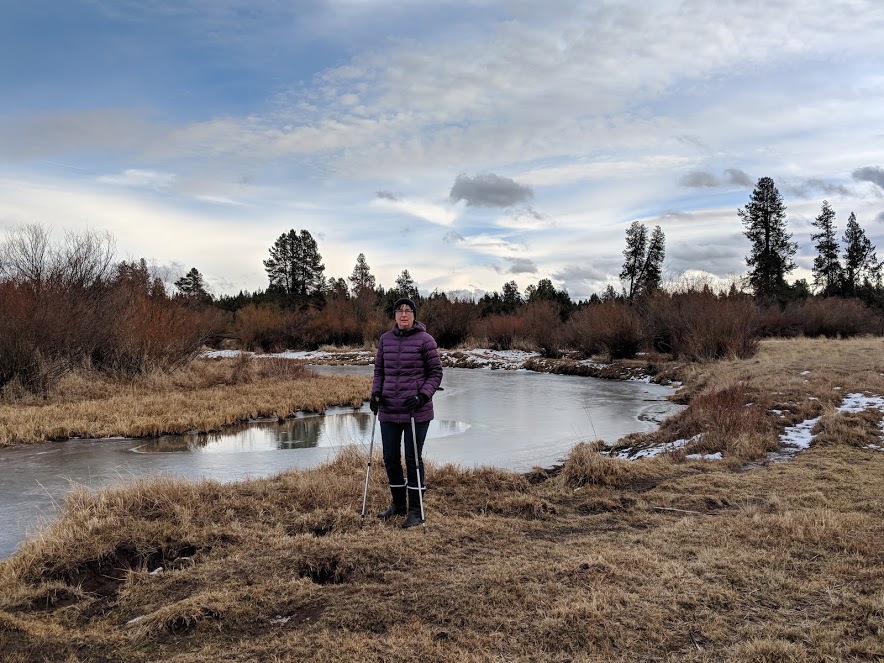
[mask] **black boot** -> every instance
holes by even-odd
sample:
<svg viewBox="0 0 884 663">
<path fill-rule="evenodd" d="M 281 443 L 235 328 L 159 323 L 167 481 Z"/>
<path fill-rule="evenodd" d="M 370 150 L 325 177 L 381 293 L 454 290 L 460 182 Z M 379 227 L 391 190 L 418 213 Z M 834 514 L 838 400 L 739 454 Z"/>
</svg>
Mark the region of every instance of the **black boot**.
<svg viewBox="0 0 884 663">
<path fill-rule="evenodd" d="M 408 489 L 409 505 L 408 512 L 405 520 L 402 525 L 403 528 L 409 528 L 423 523 L 424 521 L 421 516 L 422 512 L 421 507 L 421 496 L 417 490 L 413 489 Z"/>
<path fill-rule="evenodd" d="M 390 506 L 384 511 L 378 514 L 379 519 L 387 520 L 398 515 L 403 515 L 407 513 L 406 496 L 406 488 L 403 486 L 390 487 L 392 498 Z"/>
</svg>

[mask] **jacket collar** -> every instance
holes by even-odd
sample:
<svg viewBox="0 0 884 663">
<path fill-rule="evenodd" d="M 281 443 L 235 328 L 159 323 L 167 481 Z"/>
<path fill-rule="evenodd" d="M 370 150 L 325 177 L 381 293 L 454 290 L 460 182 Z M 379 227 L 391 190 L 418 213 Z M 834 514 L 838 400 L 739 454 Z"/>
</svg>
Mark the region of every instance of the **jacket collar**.
<svg viewBox="0 0 884 663">
<path fill-rule="evenodd" d="M 418 321 L 414 321 L 413 326 L 406 330 L 402 330 L 399 328 L 397 323 L 394 323 L 392 330 L 394 335 L 401 336 L 409 336 L 420 331 L 425 333 L 426 329 L 424 324 Z"/>
</svg>

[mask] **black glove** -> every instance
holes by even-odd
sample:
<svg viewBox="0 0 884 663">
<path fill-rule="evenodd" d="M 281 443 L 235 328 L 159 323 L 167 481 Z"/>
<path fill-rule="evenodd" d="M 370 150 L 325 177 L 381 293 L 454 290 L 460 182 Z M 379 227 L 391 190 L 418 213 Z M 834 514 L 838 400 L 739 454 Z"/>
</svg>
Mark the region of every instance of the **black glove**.
<svg viewBox="0 0 884 663">
<path fill-rule="evenodd" d="M 371 394 L 369 405 L 371 410 L 373 414 L 377 415 L 381 401 L 381 395 L 378 391 Z"/>
<path fill-rule="evenodd" d="M 421 407 L 428 402 L 429 399 L 422 393 L 418 393 L 417 395 L 408 397 L 404 402 L 405 406 L 409 411 L 413 412 Z"/>
</svg>

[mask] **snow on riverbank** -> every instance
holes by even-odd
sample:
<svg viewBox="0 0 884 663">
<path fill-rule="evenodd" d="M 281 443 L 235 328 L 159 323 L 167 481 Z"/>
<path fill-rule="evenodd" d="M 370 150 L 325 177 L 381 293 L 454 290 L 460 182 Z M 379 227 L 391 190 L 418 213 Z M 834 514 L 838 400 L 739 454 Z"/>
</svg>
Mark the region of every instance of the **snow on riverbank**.
<svg viewBox="0 0 884 663">
<path fill-rule="evenodd" d="M 530 359 L 541 357 L 540 353 L 515 350 L 501 351 L 488 349 L 450 350 L 439 349 L 439 354 L 444 366 L 513 370 L 522 370 Z M 375 354 L 374 350 L 359 350 L 327 351 L 317 350 L 315 351 L 288 351 L 277 353 L 258 354 L 249 352 L 245 353 L 256 358 L 276 358 L 293 359 L 309 363 L 324 364 L 328 363 L 373 364 Z M 219 350 L 203 352 L 200 356 L 208 359 L 219 358 L 234 358 L 240 356 L 241 352 L 237 350 Z"/>
<path fill-rule="evenodd" d="M 782 448 L 772 454 L 774 460 L 780 460 L 783 456 L 790 458 L 801 451 L 810 447 L 814 437 L 813 430 L 821 417 L 815 417 L 786 428 L 780 436 Z M 884 413 L 884 399 L 880 396 L 871 396 L 860 393 L 850 393 L 845 396 L 840 406 L 836 407 L 836 412 L 856 413 L 870 409 L 877 409 Z M 882 444 L 868 444 L 865 448 L 884 452 L 884 420 L 881 424 L 882 436 Z"/>
</svg>

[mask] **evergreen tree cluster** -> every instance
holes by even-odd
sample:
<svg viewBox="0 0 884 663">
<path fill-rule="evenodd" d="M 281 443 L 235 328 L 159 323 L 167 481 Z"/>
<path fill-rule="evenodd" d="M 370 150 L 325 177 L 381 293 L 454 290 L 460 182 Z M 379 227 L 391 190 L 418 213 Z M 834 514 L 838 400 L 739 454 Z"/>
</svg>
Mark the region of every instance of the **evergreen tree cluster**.
<svg viewBox="0 0 884 663">
<path fill-rule="evenodd" d="M 771 177 L 760 177 L 746 205 L 736 211 L 749 242 L 745 283 L 756 298 L 784 306 L 791 301 L 803 301 L 815 293 L 824 297 L 860 298 L 868 304 L 884 309 L 881 266 L 871 243 L 852 212 L 839 242 L 834 212 L 828 201 L 823 201 L 821 212 L 813 224 L 817 231 L 810 236 L 816 252 L 813 264 L 813 288 L 802 279 L 790 285 L 786 277 L 797 267 L 794 259 L 799 246 L 788 229 L 784 201 Z M 399 296 L 423 300 L 411 271 L 404 268 L 389 291 L 378 284 L 363 253 L 358 254 L 352 273 L 346 278 L 325 277 L 325 268 L 317 243 L 308 230 L 290 230 L 278 236 L 264 262 L 269 284 L 267 290 L 212 298 L 205 288 L 202 275 L 194 268 L 175 283 L 180 296 L 203 302 L 213 301 L 220 308 L 234 312 L 249 304 L 321 310 L 331 301 L 346 302 L 357 309 L 357 318 L 366 319 L 370 310 L 386 311 Z M 660 225 L 651 230 L 638 220 L 626 228 L 622 268 L 619 274 L 620 289 L 612 283 L 585 302 L 573 301 L 565 289 L 557 289 L 550 279 L 542 279 L 521 293 L 515 280 L 505 283 L 500 292 L 485 293 L 476 303 L 484 315 L 514 315 L 526 306 L 546 302 L 563 322 L 582 306 L 621 300 L 636 306 L 656 293 L 663 285 L 666 239 Z M 450 299 L 445 293 L 434 292 L 426 300 Z"/>
</svg>

